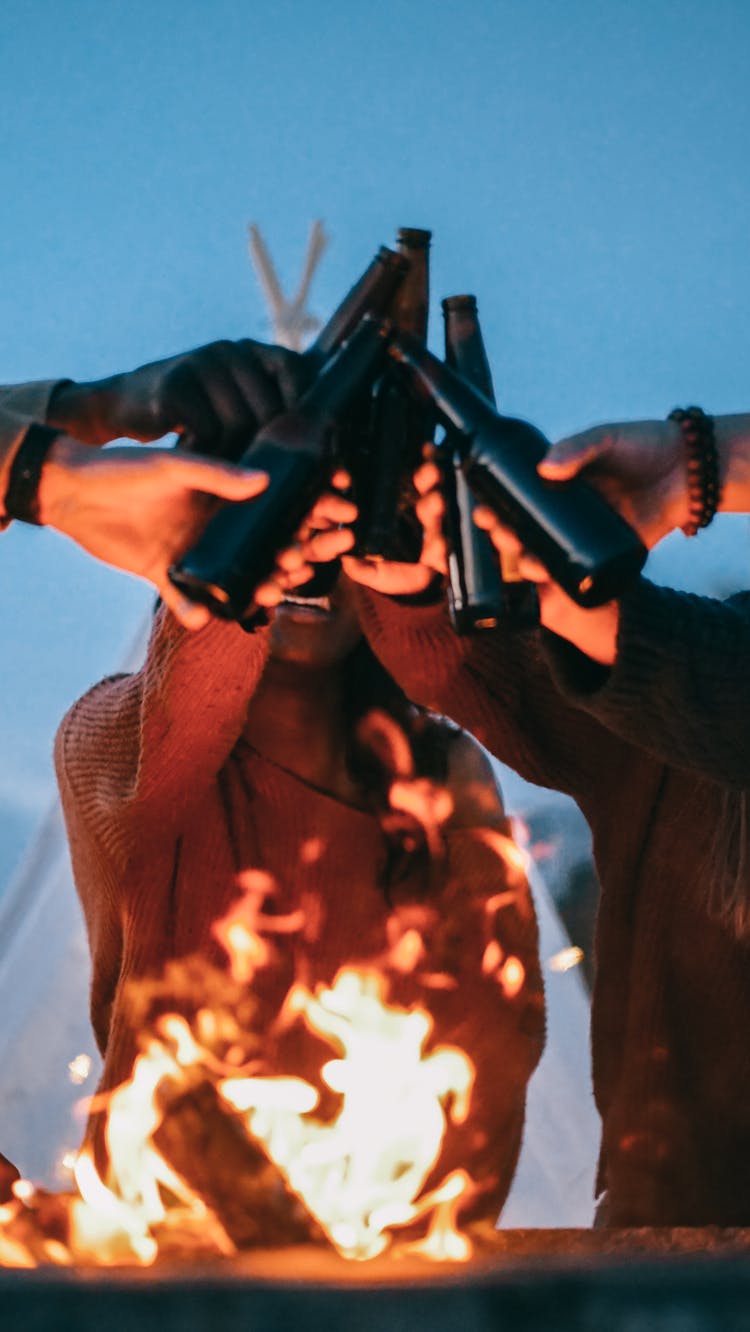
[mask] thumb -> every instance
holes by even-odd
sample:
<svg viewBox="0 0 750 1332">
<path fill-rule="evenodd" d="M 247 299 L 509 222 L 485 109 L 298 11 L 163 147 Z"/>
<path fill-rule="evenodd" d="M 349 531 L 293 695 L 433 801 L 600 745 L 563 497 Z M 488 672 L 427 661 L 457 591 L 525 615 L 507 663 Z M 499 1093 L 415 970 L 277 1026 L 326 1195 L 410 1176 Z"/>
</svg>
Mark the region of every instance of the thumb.
<svg viewBox="0 0 750 1332">
<path fill-rule="evenodd" d="M 238 467 L 232 464 L 195 456 L 173 455 L 170 460 L 175 479 L 185 486 L 223 499 L 236 501 L 250 499 L 261 493 L 267 487 L 269 479 L 267 473 L 253 469 Z"/>
<path fill-rule="evenodd" d="M 162 600 L 182 626 L 188 630 L 195 631 L 204 627 L 211 618 L 208 608 L 190 600 L 185 596 L 171 583 L 167 577 L 163 579 L 158 588 Z"/>
<path fill-rule="evenodd" d="M 600 431 L 588 431 L 565 438 L 553 445 L 538 465 L 539 474 L 549 479 L 558 481 L 569 480 L 601 457 L 608 448 L 608 436 Z"/>
</svg>

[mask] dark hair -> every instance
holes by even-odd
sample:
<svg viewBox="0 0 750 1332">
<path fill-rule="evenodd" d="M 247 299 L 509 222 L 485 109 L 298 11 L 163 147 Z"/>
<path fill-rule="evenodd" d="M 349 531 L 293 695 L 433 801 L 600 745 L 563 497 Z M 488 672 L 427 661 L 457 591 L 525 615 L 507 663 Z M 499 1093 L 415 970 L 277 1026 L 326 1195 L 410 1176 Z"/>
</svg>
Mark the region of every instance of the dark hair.
<svg viewBox="0 0 750 1332">
<path fill-rule="evenodd" d="M 445 785 L 448 773 L 448 749 L 460 731 L 446 719 L 438 718 L 411 702 L 376 656 L 365 639 L 361 639 L 343 665 L 343 699 L 346 734 L 346 764 L 360 790 L 365 804 L 380 821 L 386 850 L 379 876 L 381 888 L 389 902 L 395 889 L 408 878 L 423 895 L 436 889 L 442 875 L 442 862 L 428 842 L 426 831 L 417 818 L 404 814 L 396 815 L 389 800 L 393 780 L 426 780 L 439 786 Z"/>
</svg>

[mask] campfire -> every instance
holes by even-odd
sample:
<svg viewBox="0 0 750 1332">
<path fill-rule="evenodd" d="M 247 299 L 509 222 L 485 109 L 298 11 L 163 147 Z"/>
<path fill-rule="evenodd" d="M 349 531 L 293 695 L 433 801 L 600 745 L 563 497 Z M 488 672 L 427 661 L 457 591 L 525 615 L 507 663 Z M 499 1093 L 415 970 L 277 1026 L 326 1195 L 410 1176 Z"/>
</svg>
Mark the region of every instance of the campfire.
<svg viewBox="0 0 750 1332">
<path fill-rule="evenodd" d="M 139 1049 L 128 1081 L 87 1101 L 92 1123 L 104 1122 L 105 1153 L 92 1134 L 70 1162 L 75 1189 L 52 1195 L 23 1179 L 14 1183 L 12 1200 L 0 1208 L 0 1266 L 154 1264 L 160 1257 L 231 1256 L 247 1249 L 305 1244 L 334 1249 L 344 1259 L 367 1260 L 384 1254 L 463 1263 L 471 1258 L 474 1246 L 458 1215 L 477 1190 L 467 1169 L 449 1169 L 440 1177 L 439 1162 L 447 1125 L 464 1123 L 471 1112 L 475 1069 L 466 1051 L 440 1041 L 427 1004 L 401 1005 L 392 999 L 389 976 L 414 971 L 425 954 L 416 910 L 395 918 L 383 964 L 343 966 L 330 984 L 293 982 L 275 1022 L 279 1032 L 296 1024 L 317 1049 L 326 1049 L 316 1083 L 266 1068 L 251 1022 L 256 976 L 275 962 L 274 937 L 299 930 L 301 912 L 278 916 L 264 908 L 275 887 L 266 873 L 247 870 L 240 878 L 240 896 L 212 931 L 227 959 L 223 969 L 199 955 L 168 964 L 162 977 L 131 982 L 130 1014 Z M 507 894 L 486 901 L 487 940 L 480 967 L 511 999 L 524 984 L 524 966 L 492 938 L 492 923 Z M 507 837 L 483 831 L 508 868 L 508 895 L 524 877 L 524 855 Z M 70 1078 L 85 1079 L 84 1058 L 71 1062 Z M 440 990 L 447 978 L 427 973 L 426 987 Z"/>
</svg>

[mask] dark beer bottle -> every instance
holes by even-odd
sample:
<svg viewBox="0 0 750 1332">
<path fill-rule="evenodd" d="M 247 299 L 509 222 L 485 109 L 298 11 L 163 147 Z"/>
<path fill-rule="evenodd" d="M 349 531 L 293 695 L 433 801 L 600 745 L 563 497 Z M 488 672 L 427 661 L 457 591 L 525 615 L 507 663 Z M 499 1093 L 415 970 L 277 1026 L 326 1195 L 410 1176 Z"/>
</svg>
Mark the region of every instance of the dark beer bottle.
<svg viewBox="0 0 750 1332">
<path fill-rule="evenodd" d="M 517 558 L 495 550 L 487 533 L 478 529 L 473 519 L 476 502 L 461 469 L 461 461 L 453 430 L 449 430 L 441 450 L 444 492 L 446 503 L 446 533 L 448 544 L 448 595 L 451 620 L 458 633 L 471 633 L 478 629 L 494 627 L 501 620 L 510 627 L 520 628 L 534 626 L 538 620 L 538 604 L 534 585 L 519 576 Z M 445 323 L 445 361 L 492 403 L 496 402 L 491 372 L 478 319 L 476 298 L 472 294 L 444 298 L 442 305 Z"/>
<path fill-rule="evenodd" d="M 320 331 L 317 337 L 304 353 L 305 360 L 316 369 L 320 369 L 330 355 L 334 352 L 349 338 L 365 315 L 382 316 L 386 314 L 409 267 L 409 257 L 382 245 L 368 267 L 351 289 Z"/>
<path fill-rule="evenodd" d="M 254 499 L 226 506 L 211 519 L 198 541 L 170 571 L 170 581 L 191 599 L 208 606 L 216 614 L 227 619 L 240 619 L 247 613 L 257 586 L 271 575 L 277 553 L 293 540 L 295 533 L 328 482 L 332 464 L 330 436 L 340 415 L 360 388 L 378 373 L 390 327 L 368 316 L 328 362 L 294 408 L 276 417 L 260 430 L 240 461 L 269 474 L 269 487 Z"/>
<path fill-rule="evenodd" d="M 382 245 L 371 262 L 319 332 L 317 337 L 300 358 L 302 365 L 301 382 L 307 386 L 329 358 L 353 332 L 365 315 L 384 316 L 409 267 L 408 258 Z M 250 441 L 239 437 L 223 447 L 222 456 L 237 463 L 248 447 Z M 180 447 L 184 451 L 201 453 L 206 447 L 197 435 L 186 433 L 181 436 Z"/>
<path fill-rule="evenodd" d="M 463 473 L 476 496 L 495 511 L 499 519 L 515 532 L 522 544 L 545 565 L 550 575 L 576 603 L 587 608 L 598 606 L 617 596 L 644 565 L 647 551 L 637 534 L 601 495 L 580 478 L 564 483 L 549 483 L 535 469 L 550 445 L 542 433 L 527 422 L 499 415 L 489 400 L 414 340 L 401 335 L 393 339 L 389 351 L 394 358 L 410 371 L 412 378 L 429 393 L 444 425 L 455 428 Z"/>
<path fill-rule="evenodd" d="M 426 396 L 417 397 L 405 391 L 400 375 L 386 371 L 374 389 L 367 434 L 355 454 L 354 470 L 359 480 L 357 499 L 361 514 L 357 530 L 357 550 L 362 556 L 415 562 L 419 558 L 421 539 L 420 527 L 414 518 L 411 523 L 402 501 L 409 491 L 412 474 L 420 460 L 422 446 L 434 431 L 434 416 Z M 429 302 L 429 251 L 431 232 L 422 229 L 400 228 L 397 234 L 397 252 L 408 265 L 406 276 L 394 292 L 389 311 L 394 328 L 413 337 L 422 345 L 426 345 Z"/>
</svg>

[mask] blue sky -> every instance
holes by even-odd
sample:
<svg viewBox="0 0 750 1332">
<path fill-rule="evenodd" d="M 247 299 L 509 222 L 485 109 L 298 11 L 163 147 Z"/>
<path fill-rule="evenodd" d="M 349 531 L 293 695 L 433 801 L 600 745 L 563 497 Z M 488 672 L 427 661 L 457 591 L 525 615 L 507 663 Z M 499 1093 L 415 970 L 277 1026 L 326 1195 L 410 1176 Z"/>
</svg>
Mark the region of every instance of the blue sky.
<svg viewBox="0 0 750 1332">
<path fill-rule="evenodd" d="M 738 0 L 462 0 L 462 4 L 410 3 L 196 0 L 3 0 L 0 12 L 3 225 L 0 229 L 0 378 L 93 377 L 219 337 L 265 336 L 265 313 L 245 254 L 245 223 L 260 222 L 288 286 L 295 283 L 310 221 L 321 216 L 333 240 L 312 293 L 312 307 L 324 316 L 377 248 L 400 224 L 432 227 L 434 296 L 476 290 L 501 402 L 556 435 L 604 418 L 665 414 L 676 403 L 694 401 L 719 412 L 749 407 L 747 311 L 750 307 L 748 142 L 750 138 L 750 4 Z M 89 682 L 116 666 L 150 599 L 139 584 L 97 566 L 54 535 L 18 528 L 0 539 L 4 650 L 0 667 L 0 728 L 6 760 L 0 779 L 0 880 L 52 790 L 49 751 L 56 720 Z M 689 551 L 679 544 L 661 560 L 665 578 L 726 567 L 731 546 L 742 573 L 744 528 L 734 525 Z"/>
</svg>

